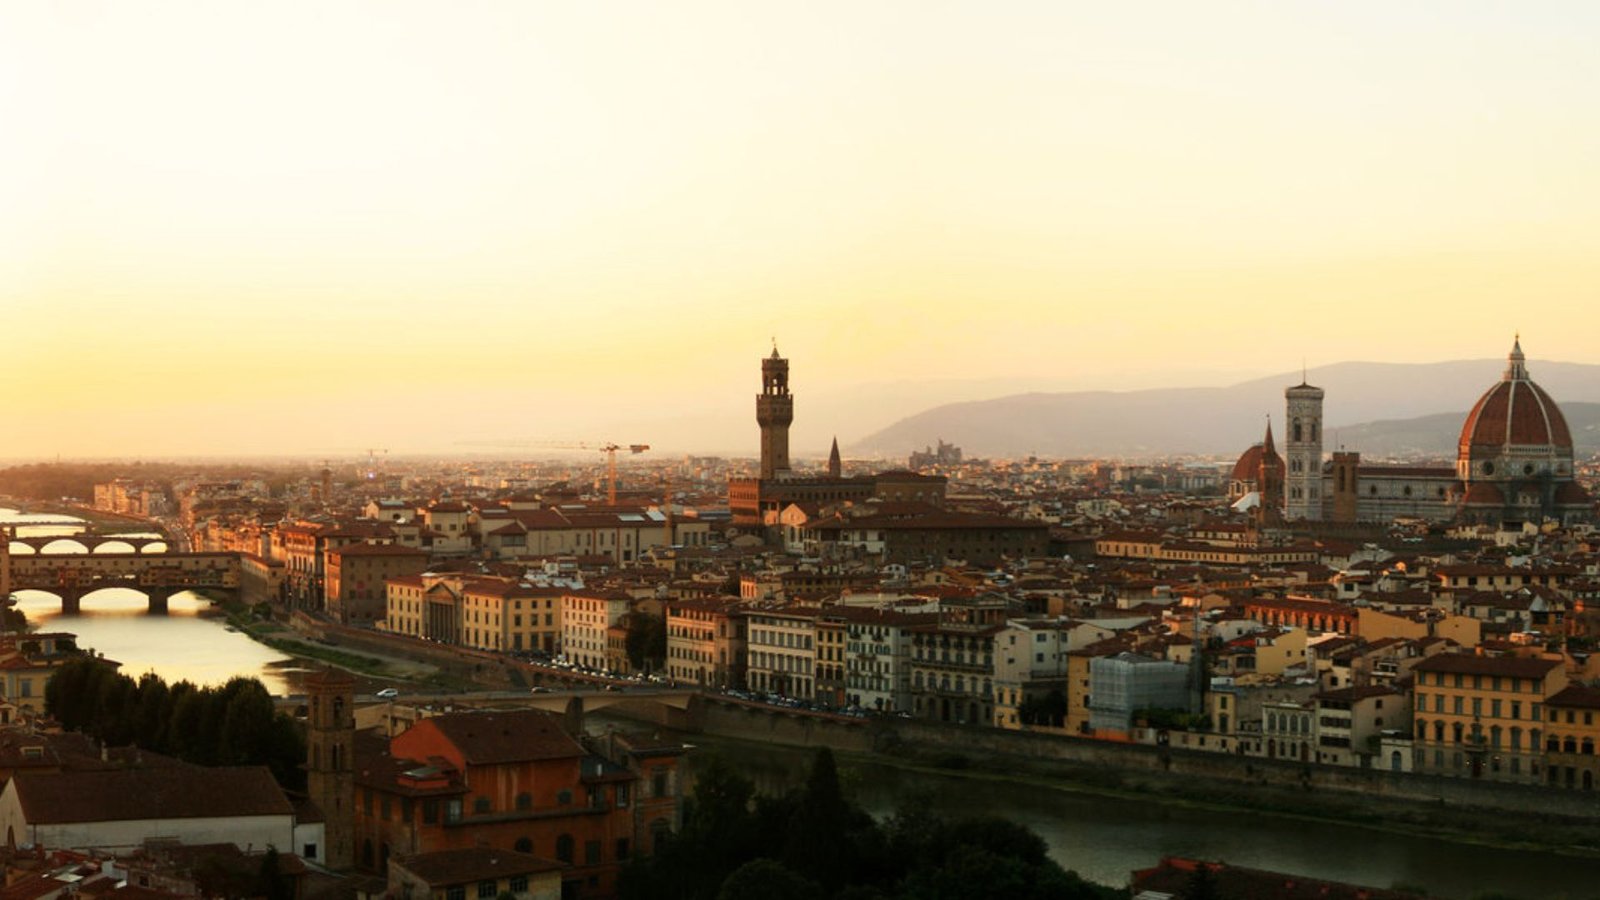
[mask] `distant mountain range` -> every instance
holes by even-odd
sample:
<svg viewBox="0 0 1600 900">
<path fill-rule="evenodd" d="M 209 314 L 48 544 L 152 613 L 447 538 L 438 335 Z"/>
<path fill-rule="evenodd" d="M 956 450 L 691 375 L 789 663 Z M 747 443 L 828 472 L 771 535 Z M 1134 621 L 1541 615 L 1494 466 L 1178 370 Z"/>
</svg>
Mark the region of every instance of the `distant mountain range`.
<svg viewBox="0 0 1600 900">
<path fill-rule="evenodd" d="M 853 454 L 900 456 L 943 439 L 962 447 L 967 456 L 1015 457 L 1032 453 L 1051 457 L 1221 455 L 1240 452 L 1261 438 L 1269 413 L 1280 448 L 1283 439 L 1284 389 L 1302 381 L 1297 372 L 1220 387 L 1021 394 L 938 406 L 897 421 L 846 448 Z M 1325 451 L 1344 446 L 1369 458 L 1420 455 L 1452 456 L 1464 417 L 1477 398 L 1502 376 L 1505 360 L 1473 360 L 1422 364 L 1350 362 L 1311 369 L 1305 380 L 1325 389 Z M 1531 361 L 1529 374 L 1561 405 L 1581 454 L 1600 451 L 1600 365 Z"/>
</svg>

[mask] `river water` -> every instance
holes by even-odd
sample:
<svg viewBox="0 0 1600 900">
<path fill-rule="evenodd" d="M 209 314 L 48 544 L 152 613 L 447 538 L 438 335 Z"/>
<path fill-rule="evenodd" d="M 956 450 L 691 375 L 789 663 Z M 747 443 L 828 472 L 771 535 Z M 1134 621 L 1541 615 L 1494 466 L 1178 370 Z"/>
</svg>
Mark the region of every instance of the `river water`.
<svg viewBox="0 0 1600 900">
<path fill-rule="evenodd" d="M 150 615 L 145 595 L 128 588 L 108 588 L 85 596 L 79 615 L 63 615 L 59 598 L 45 592 L 25 590 L 15 592 L 17 606 L 40 631 L 62 631 L 77 634 L 79 646 L 93 649 L 121 664 L 121 672 L 135 677 L 152 670 L 171 683 L 186 679 L 197 684 L 215 685 L 237 675 L 257 677 L 274 694 L 300 693 L 300 677 L 310 671 L 303 664 L 240 633 L 229 631 L 223 619 L 206 613 L 214 612 L 208 599 L 188 591 L 172 595 L 166 615 Z M 19 536 L 69 536 L 82 530 L 81 526 L 49 526 L 25 524 L 40 521 L 61 522 L 74 517 L 55 514 L 26 514 L 0 507 L 0 524 L 17 524 Z M 55 545 L 62 552 L 82 552 L 81 547 L 71 550 Z M 126 536 L 145 536 L 130 528 Z"/>
<path fill-rule="evenodd" d="M 1431 837 L 1391 833 L 1353 825 L 1239 811 L 1200 809 L 1084 793 L 1034 782 L 997 781 L 955 773 L 912 772 L 889 765 L 851 759 L 839 765 L 845 791 L 877 818 L 891 815 L 909 799 L 921 796 L 946 816 L 997 815 L 1024 824 L 1041 836 L 1057 864 L 1099 884 L 1126 886 L 1132 871 L 1156 865 L 1163 856 L 1181 856 L 1381 888 L 1402 884 L 1426 889 L 1435 897 L 1468 899 L 1492 891 L 1525 900 L 1586 900 L 1600 896 L 1600 861 L 1543 852 L 1474 846 Z M 800 785 L 811 751 L 681 735 L 691 746 L 690 763 L 714 753 L 766 792 L 778 792 Z M 616 719 L 617 728 L 639 727 Z M 605 718 L 597 714 L 597 728 L 605 728 Z"/>
</svg>

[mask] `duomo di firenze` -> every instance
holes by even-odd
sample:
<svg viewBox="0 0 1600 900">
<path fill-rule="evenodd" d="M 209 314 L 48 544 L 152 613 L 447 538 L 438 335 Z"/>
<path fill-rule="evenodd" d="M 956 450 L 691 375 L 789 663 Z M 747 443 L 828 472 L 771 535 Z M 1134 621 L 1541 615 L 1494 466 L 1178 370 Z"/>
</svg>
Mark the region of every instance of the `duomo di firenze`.
<svg viewBox="0 0 1600 900">
<path fill-rule="evenodd" d="M 1362 464 L 1359 453 L 1340 450 L 1323 459 L 1323 389 L 1303 383 L 1286 389 L 1286 430 L 1283 456 L 1278 455 L 1269 423 L 1264 441 L 1246 451 L 1236 463 L 1229 482 L 1229 495 L 1238 509 L 1254 509 L 1262 516 L 1292 521 L 1379 522 L 1409 516 L 1434 521 L 1506 525 L 1550 519 L 1566 524 L 1591 518 L 1594 501 L 1575 480 L 1573 439 L 1560 407 L 1530 378 L 1519 340 L 1515 342 L 1502 377 L 1482 394 L 1466 417 L 1460 433 L 1455 467 Z"/>
</svg>

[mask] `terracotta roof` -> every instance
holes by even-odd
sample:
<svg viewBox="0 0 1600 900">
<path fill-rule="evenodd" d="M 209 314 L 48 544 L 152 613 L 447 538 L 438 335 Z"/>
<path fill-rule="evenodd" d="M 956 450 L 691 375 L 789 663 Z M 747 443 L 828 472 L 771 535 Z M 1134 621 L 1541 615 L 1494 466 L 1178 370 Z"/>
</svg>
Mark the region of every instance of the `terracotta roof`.
<svg viewBox="0 0 1600 900">
<path fill-rule="evenodd" d="M 54 774 L 17 773 L 10 782 L 19 798 L 26 820 L 31 824 L 59 824 L 90 822 L 292 815 L 292 805 L 264 766 L 236 767 L 173 767 L 96 771 L 68 771 Z"/>
<path fill-rule="evenodd" d="M 1578 708 L 1585 709 L 1600 709 L 1600 689 L 1576 685 L 1571 685 L 1549 698 L 1546 702 L 1546 707 Z"/>
<path fill-rule="evenodd" d="M 1502 379 L 1483 394 L 1466 418 L 1458 441 L 1463 452 L 1472 447 L 1517 445 L 1552 446 L 1569 449 L 1574 445 L 1564 415 L 1547 393 L 1529 378 L 1522 363 L 1520 350 L 1514 350 L 1509 368 Z"/>
<path fill-rule="evenodd" d="M 563 863 L 509 850 L 483 847 L 476 847 L 420 854 L 398 860 L 397 865 L 424 881 L 431 887 L 443 887 L 555 871 L 566 867 Z"/>
<path fill-rule="evenodd" d="M 1532 678 L 1542 678 L 1562 665 L 1560 660 L 1525 657 L 1492 657 L 1463 654 L 1441 653 L 1428 658 L 1416 664 L 1413 671 Z"/>
<path fill-rule="evenodd" d="M 415 727 L 433 726 L 454 745 L 469 765 L 493 765 L 505 763 L 585 756 L 584 748 L 561 728 L 561 719 L 554 714 L 535 710 L 508 712 L 448 714 L 427 719 Z"/>
</svg>

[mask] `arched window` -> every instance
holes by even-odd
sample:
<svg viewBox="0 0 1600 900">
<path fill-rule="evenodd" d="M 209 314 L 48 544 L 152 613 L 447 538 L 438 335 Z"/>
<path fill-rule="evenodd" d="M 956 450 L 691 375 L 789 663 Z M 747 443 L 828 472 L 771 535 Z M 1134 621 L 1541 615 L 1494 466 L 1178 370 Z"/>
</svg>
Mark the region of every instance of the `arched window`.
<svg viewBox="0 0 1600 900">
<path fill-rule="evenodd" d="M 1426 735 L 1427 725 L 1426 721 L 1418 720 L 1416 732 L 1418 740 L 1426 740 Z"/>
<path fill-rule="evenodd" d="M 574 859 L 574 840 L 570 834 L 561 834 L 556 841 L 556 855 L 559 860 L 571 864 Z"/>
<path fill-rule="evenodd" d="M 1463 739 L 1463 724 L 1458 722 L 1452 724 L 1453 734 L 1453 742 L 1457 744 L 1461 743 Z"/>
<path fill-rule="evenodd" d="M 1594 755 L 1594 742 L 1592 738 L 1585 737 L 1582 741 L 1580 752 L 1586 755 Z"/>
<path fill-rule="evenodd" d="M 1303 441 L 1303 433 L 1301 420 L 1297 418 L 1293 422 L 1292 430 L 1293 434 L 1292 439 L 1297 442 Z"/>
<path fill-rule="evenodd" d="M 532 854 L 533 850 L 533 843 L 531 839 L 527 837 L 521 837 L 515 841 L 513 849 L 521 853 Z"/>
<path fill-rule="evenodd" d="M 532 810 L 532 799 L 531 794 L 524 792 L 518 794 L 515 801 L 515 806 L 517 810 L 522 811 Z"/>
</svg>

